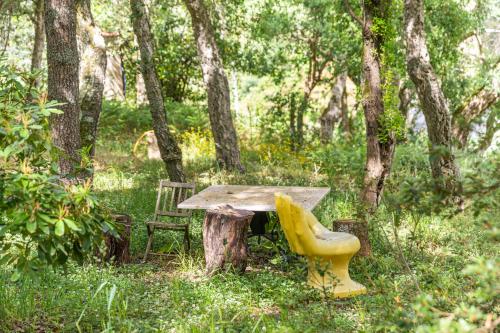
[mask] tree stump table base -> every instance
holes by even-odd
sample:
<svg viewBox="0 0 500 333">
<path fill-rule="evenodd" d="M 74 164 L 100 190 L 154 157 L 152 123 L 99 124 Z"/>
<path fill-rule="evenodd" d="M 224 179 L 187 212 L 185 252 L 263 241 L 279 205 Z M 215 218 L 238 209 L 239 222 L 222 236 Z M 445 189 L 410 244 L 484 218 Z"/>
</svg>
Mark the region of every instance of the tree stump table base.
<svg viewBox="0 0 500 333">
<path fill-rule="evenodd" d="M 248 250 L 247 239 L 247 231 L 254 213 L 246 210 L 238 210 L 228 205 L 225 205 L 214 209 L 210 209 L 206 211 L 203 227 L 203 243 L 205 252 L 206 268 L 208 274 L 212 274 L 221 270 L 228 270 L 233 269 L 241 273 L 245 271 L 247 263 Z"/>
</svg>

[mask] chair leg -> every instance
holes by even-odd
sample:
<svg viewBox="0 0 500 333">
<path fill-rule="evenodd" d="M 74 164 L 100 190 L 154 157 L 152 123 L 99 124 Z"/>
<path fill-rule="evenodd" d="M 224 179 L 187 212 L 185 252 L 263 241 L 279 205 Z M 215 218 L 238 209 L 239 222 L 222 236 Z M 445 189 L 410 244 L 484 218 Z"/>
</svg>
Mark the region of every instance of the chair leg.
<svg viewBox="0 0 500 333">
<path fill-rule="evenodd" d="M 185 228 L 184 238 L 185 248 L 185 252 L 189 252 L 190 250 L 191 245 L 190 242 L 189 225 Z"/>
<path fill-rule="evenodd" d="M 147 259 L 147 257 L 151 249 L 153 240 L 154 232 L 154 228 L 150 229 L 149 225 L 147 228 L 148 232 L 148 241 L 145 253 L 143 260 L 143 263 L 145 263 Z"/>
<path fill-rule="evenodd" d="M 354 254 L 345 254 L 347 255 L 342 255 L 327 257 L 309 257 L 308 260 L 309 264 L 308 277 L 308 284 L 313 287 L 327 293 L 332 294 L 336 298 L 343 298 L 350 297 L 366 293 L 366 288 L 362 285 L 352 280 L 349 275 L 348 268 L 349 262 Z"/>
</svg>

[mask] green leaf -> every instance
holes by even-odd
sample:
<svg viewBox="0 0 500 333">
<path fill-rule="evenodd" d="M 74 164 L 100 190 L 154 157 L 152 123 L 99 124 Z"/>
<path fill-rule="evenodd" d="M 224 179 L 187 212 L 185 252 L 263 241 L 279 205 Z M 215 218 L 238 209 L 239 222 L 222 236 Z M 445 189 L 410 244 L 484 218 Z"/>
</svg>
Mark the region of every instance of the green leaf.
<svg viewBox="0 0 500 333">
<path fill-rule="evenodd" d="M 40 221 L 38 223 L 38 227 L 43 233 L 47 235 L 50 234 L 50 230 L 47 224 Z"/>
<path fill-rule="evenodd" d="M 65 230 L 64 226 L 64 222 L 61 220 L 60 220 L 56 222 L 55 229 L 55 233 L 57 236 L 61 236 L 64 235 L 64 230 Z"/>
<path fill-rule="evenodd" d="M 27 138 L 29 135 L 29 131 L 27 129 L 23 128 L 24 129 L 21 129 L 19 133 L 22 138 Z"/>
<path fill-rule="evenodd" d="M 8 145 L 10 146 L 5 147 L 3 150 L 0 150 L 0 157 L 8 158 L 12 151 L 14 150 L 12 146 Z"/>
<path fill-rule="evenodd" d="M 57 249 L 59 249 L 67 258 L 68 254 L 65 248 L 62 243 L 58 243 L 57 245 Z"/>
<path fill-rule="evenodd" d="M 4 255 L 0 257 L 0 265 L 4 265 L 8 264 L 9 260 L 13 259 L 11 254 L 4 254 Z M 6 250 L 5 247 L 3 248 L 4 252 Z"/>
<path fill-rule="evenodd" d="M 36 231 L 37 225 L 36 220 L 34 221 L 28 220 L 27 225 L 26 223 L 26 228 L 28 232 L 32 234 Z"/>
<path fill-rule="evenodd" d="M 21 273 L 20 275 L 19 271 L 16 270 L 12 275 L 10 280 L 13 282 L 16 282 L 21 277 Z"/>
<path fill-rule="evenodd" d="M 75 231 L 80 231 L 81 229 L 74 223 L 75 222 L 69 219 L 64 219 L 65 224 L 71 229 Z"/>
<path fill-rule="evenodd" d="M 47 215 L 42 213 L 38 213 L 38 217 L 45 221 L 46 222 L 50 224 L 53 224 L 57 221 L 56 220 L 51 218 Z"/>
</svg>

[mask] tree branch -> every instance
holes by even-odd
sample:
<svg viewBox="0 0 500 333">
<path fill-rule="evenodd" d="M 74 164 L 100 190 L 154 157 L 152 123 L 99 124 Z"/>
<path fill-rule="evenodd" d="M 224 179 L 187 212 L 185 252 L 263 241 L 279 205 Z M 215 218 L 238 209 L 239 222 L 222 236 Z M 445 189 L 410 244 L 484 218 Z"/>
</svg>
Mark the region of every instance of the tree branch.
<svg viewBox="0 0 500 333">
<path fill-rule="evenodd" d="M 362 19 L 354 13 L 354 11 L 350 5 L 349 2 L 349 0 L 345 0 L 343 1 L 346 8 L 351 17 L 362 27 L 363 27 L 364 23 Z"/>
<path fill-rule="evenodd" d="M 481 114 L 485 110 L 498 101 L 500 97 L 498 93 L 492 89 L 484 85 L 483 85 L 456 111 L 456 116 L 462 116 L 466 118 L 474 118 Z"/>
<path fill-rule="evenodd" d="M 452 119 L 452 131 L 453 135 L 458 141 L 459 147 L 462 148 L 466 145 L 471 127 L 472 124 L 488 109 L 500 100 L 500 96 L 496 91 L 492 90 L 485 86 L 482 86 L 479 90 L 474 93 L 465 104 L 456 111 Z"/>
</svg>

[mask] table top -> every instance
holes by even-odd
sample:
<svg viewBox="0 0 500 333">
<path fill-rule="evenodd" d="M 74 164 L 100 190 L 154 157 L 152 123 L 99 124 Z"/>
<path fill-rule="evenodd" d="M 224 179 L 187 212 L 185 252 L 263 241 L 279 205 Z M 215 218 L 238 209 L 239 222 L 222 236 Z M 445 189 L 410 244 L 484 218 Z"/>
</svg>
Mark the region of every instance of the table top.
<svg viewBox="0 0 500 333">
<path fill-rule="evenodd" d="M 180 209 L 212 209 L 221 205 L 227 204 L 236 209 L 243 209 L 253 211 L 276 211 L 275 205 L 274 192 L 280 192 L 289 195 L 306 209 L 311 210 L 317 205 L 330 190 L 328 187 L 301 187 L 279 186 L 259 186 L 237 185 L 213 185 L 177 205 Z"/>
</svg>

